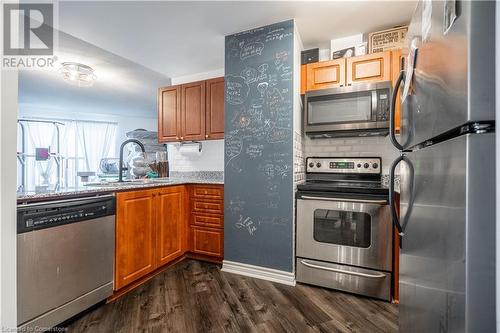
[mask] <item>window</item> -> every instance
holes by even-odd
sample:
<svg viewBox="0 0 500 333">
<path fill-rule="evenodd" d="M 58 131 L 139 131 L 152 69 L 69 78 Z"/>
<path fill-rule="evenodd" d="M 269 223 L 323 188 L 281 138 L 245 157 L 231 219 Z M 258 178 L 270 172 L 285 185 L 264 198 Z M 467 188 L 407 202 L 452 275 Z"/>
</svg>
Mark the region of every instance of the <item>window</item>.
<svg viewBox="0 0 500 333">
<path fill-rule="evenodd" d="M 370 247 L 371 239 L 371 218 L 369 214 L 361 212 L 355 212 L 334 210 L 318 209 L 314 211 L 314 227 L 313 236 L 316 241 L 324 243 L 328 243 L 347 246 L 366 248 Z"/>
<path fill-rule="evenodd" d="M 75 121 L 71 120 L 20 120 L 18 134 L 18 188 L 25 191 L 44 190 L 51 190 L 57 187 L 66 188 L 71 188 L 79 185 L 79 180 L 77 175 L 78 171 L 93 171 L 97 173 L 101 159 L 107 157 L 115 157 L 116 134 L 117 124 L 108 122 Z M 36 148 L 49 148 L 49 159 L 37 161 L 35 153 Z M 24 136 L 24 150 L 22 146 Z M 24 177 L 24 189 L 22 185 Z"/>
</svg>

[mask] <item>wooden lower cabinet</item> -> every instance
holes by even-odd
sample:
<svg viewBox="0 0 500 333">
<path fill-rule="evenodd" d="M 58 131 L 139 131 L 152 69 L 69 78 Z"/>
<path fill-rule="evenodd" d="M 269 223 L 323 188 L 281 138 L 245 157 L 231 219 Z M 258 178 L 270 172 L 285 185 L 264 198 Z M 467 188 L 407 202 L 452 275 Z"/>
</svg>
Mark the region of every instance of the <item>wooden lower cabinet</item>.
<svg viewBox="0 0 500 333">
<path fill-rule="evenodd" d="M 185 239 L 184 207 L 185 191 L 184 187 L 166 187 L 159 191 L 156 202 L 156 234 L 157 238 L 156 245 L 157 255 L 156 253 L 157 266 L 161 266 L 168 263 L 184 254 L 187 247 Z"/>
<path fill-rule="evenodd" d="M 223 257 L 223 231 L 219 229 L 194 226 L 191 226 L 191 232 L 192 246 L 191 251 L 194 253 L 209 256 L 221 258 Z"/>
<path fill-rule="evenodd" d="M 186 249 L 185 232 L 186 228 L 184 210 L 185 186 L 173 186 L 150 190 L 141 190 L 117 193 L 115 261 L 115 278 L 114 289 L 118 290 L 144 277 L 161 266 L 183 255 Z"/>
<path fill-rule="evenodd" d="M 223 255 L 224 204 L 223 200 L 224 192 L 222 185 L 192 185 L 190 189 L 190 201 L 191 213 L 190 217 L 189 248 L 190 252 L 199 255 L 204 256 L 211 261 L 221 262 Z"/>
<path fill-rule="evenodd" d="M 163 267 L 183 259 L 186 254 L 192 253 L 199 259 L 220 262 L 223 257 L 223 185 L 179 185 L 177 186 L 168 186 L 151 189 L 122 192 L 116 194 L 117 207 L 116 212 L 115 275 L 114 287 L 115 295 L 122 295 L 132 288 L 142 283 L 155 274 Z"/>
</svg>

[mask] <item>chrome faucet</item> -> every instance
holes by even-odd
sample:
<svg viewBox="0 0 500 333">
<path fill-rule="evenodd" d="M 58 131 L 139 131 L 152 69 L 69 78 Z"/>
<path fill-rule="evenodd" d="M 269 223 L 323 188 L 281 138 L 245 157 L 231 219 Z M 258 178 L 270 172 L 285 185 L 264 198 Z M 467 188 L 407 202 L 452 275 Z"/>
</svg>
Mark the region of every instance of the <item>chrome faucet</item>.
<svg viewBox="0 0 500 333">
<path fill-rule="evenodd" d="M 123 171 L 128 169 L 127 167 L 123 168 L 123 151 L 126 144 L 131 143 L 136 143 L 141 149 L 144 154 L 145 152 L 145 148 L 143 144 L 139 141 L 135 139 L 128 139 L 123 142 L 120 147 L 119 164 L 119 177 L 118 182 L 123 182 Z"/>
</svg>

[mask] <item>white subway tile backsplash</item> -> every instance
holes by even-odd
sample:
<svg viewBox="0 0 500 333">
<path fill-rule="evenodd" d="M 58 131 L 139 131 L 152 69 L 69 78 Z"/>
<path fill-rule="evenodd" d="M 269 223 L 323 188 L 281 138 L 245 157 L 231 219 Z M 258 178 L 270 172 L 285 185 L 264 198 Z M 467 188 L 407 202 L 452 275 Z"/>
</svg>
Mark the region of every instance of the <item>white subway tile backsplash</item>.
<svg viewBox="0 0 500 333">
<path fill-rule="evenodd" d="M 170 170 L 174 171 L 185 172 L 210 171 L 224 171 L 224 140 L 208 140 L 206 141 L 202 141 L 202 150 L 201 154 L 197 155 L 183 154 L 180 150 L 180 144 L 168 144 L 168 152 L 169 156 Z"/>
</svg>

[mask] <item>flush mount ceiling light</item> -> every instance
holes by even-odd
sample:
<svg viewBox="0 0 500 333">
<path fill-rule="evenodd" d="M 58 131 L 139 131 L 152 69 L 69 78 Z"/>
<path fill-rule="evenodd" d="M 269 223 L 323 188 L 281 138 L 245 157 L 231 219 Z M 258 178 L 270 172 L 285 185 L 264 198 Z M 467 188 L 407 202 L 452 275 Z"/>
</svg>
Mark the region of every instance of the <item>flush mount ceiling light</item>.
<svg viewBox="0 0 500 333">
<path fill-rule="evenodd" d="M 80 63 L 70 62 L 64 62 L 61 67 L 59 71 L 67 82 L 81 87 L 88 87 L 92 86 L 97 77 L 94 73 L 94 69 L 86 65 Z"/>
</svg>

